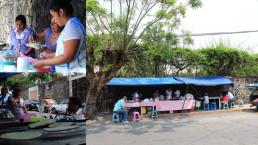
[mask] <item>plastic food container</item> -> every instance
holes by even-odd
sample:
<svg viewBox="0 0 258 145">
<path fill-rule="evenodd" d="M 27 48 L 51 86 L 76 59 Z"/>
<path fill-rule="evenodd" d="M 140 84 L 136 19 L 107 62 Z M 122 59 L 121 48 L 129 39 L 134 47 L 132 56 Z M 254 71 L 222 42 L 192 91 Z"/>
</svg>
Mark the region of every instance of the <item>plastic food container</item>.
<svg viewBox="0 0 258 145">
<path fill-rule="evenodd" d="M 16 70 L 16 64 L 13 62 L 7 61 L 9 62 L 4 62 L 3 72 L 16 72 L 17 68 Z"/>
<path fill-rule="evenodd" d="M 47 67 L 35 68 L 36 70 L 36 72 L 49 72 L 50 71 L 50 67 L 49 66 L 45 66 Z"/>
</svg>

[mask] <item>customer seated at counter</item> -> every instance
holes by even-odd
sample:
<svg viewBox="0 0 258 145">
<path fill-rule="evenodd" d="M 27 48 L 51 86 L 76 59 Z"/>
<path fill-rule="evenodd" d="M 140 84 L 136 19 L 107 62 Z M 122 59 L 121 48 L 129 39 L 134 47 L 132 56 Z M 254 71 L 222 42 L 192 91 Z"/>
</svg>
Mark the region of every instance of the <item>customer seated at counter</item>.
<svg viewBox="0 0 258 145">
<path fill-rule="evenodd" d="M 186 92 L 185 97 L 187 100 L 193 100 L 194 98 L 193 94 L 189 93 L 191 92 Z"/>
<path fill-rule="evenodd" d="M 2 105 L 0 106 L 7 105 L 8 99 L 9 97 L 8 92 L 8 88 L 5 86 L 1 88 L 1 92 L 0 101 L 0 105 Z"/>
<path fill-rule="evenodd" d="M 27 28 L 26 19 L 27 18 L 23 15 L 18 15 L 15 20 L 15 22 L 16 28 L 12 30 L 11 31 L 8 37 L 7 42 L 7 48 L 12 48 L 18 52 L 20 52 L 27 56 L 33 57 L 34 59 L 35 55 L 35 51 L 33 48 L 29 48 L 29 47 L 25 45 L 29 43 L 29 36 L 34 34 L 34 32 L 29 28 Z"/>
<path fill-rule="evenodd" d="M 224 91 L 222 92 L 221 103 L 222 107 L 223 105 L 224 104 L 228 104 L 229 99 L 228 94 L 228 92 Z"/>
<path fill-rule="evenodd" d="M 180 90 L 176 90 L 174 94 L 174 98 L 172 99 L 180 99 Z"/>
<path fill-rule="evenodd" d="M 140 102 L 140 96 L 137 90 L 136 93 L 135 91 L 132 95 L 132 98 L 134 102 Z"/>
<path fill-rule="evenodd" d="M 12 113 L 15 116 L 16 120 L 23 122 L 24 120 L 23 118 L 26 113 L 27 115 L 27 112 L 26 107 L 25 107 L 23 98 L 20 97 L 20 89 L 18 88 L 16 88 L 14 89 L 12 95 L 13 93 L 12 97 L 9 97 L 8 102 L 8 108 Z"/>
<path fill-rule="evenodd" d="M 128 111 L 124 106 L 127 100 L 127 98 L 125 95 L 124 97 L 117 101 L 115 104 L 113 111 L 113 113 L 115 113 L 119 114 L 120 117 L 121 115 L 120 121 L 125 122 L 123 123 L 128 123 Z"/>
<path fill-rule="evenodd" d="M 209 97 L 207 91 L 204 96 L 204 102 L 202 103 L 206 104 L 209 104 Z"/>
<path fill-rule="evenodd" d="M 160 90 L 156 90 L 153 94 L 154 101 L 158 101 L 160 96 L 159 91 Z"/>
<path fill-rule="evenodd" d="M 222 93 L 221 101 L 224 102 L 228 103 L 229 99 L 228 94 L 228 92 L 224 91 Z"/>
<path fill-rule="evenodd" d="M 173 93 L 171 87 L 169 87 L 165 92 L 166 96 L 165 94 L 167 100 L 171 100 L 172 99 L 172 95 Z"/>
</svg>

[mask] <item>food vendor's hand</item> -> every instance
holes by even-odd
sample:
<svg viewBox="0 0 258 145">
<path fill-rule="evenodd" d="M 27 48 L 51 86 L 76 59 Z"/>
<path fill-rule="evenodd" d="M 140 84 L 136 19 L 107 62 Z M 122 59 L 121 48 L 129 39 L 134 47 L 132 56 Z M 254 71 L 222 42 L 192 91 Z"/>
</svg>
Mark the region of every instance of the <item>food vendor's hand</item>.
<svg viewBox="0 0 258 145">
<path fill-rule="evenodd" d="M 28 39 L 30 43 L 31 42 L 34 42 L 35 40 L 35 36 L 34 35 L 30 35 Z"/>
<path fill-rule="evenodd" d="M 33 64 L 34 67 L 37 68 L 45 66 L 44 61 L 45 60 L 37 60 L 39 61 L 35 61 Z"/>
<path fill-rule="evenodd" d="M 50 58 L 52 56 L 48 53 L 46 52 L 42 52 L 44 53 L 41 53 L 41 57 L 44 58 Z"/>
<path fill-rule="evenodd" d="M 48 49 L 46 47 L 42 47 L 38 50 L 41 52 L 42 52 L 44 51 Z"/>
</svg>

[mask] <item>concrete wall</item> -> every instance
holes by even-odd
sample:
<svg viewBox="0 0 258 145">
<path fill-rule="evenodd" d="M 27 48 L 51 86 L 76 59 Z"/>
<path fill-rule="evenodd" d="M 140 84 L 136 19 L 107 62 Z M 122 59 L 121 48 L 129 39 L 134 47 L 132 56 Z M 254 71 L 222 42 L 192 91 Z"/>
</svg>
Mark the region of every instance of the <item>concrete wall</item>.
<svg viewBox="0 0 258 145">
<path fill-rule="evenodd" d="M 25 15 L 27 19 L 27 23 L 28 27 L 32 28 L 36 32 L 40 32 L 44 30 L 50 23 L 50 19 L 51 17 L 49 11 L 49 4 L 50 0 L 0 0 L 0 26 L 1 24 L 0 31 L 0 40 L 5 42 L 11 29 L 15 27 L 15 17 L 20 14 L 21 14 Z M 74 15 L 80 18 L 83 23 L 85 24 L 86 18 L 86 1 L 84 0 L 72 0 L 72 3 L 74 7 Z"/>
</svg>

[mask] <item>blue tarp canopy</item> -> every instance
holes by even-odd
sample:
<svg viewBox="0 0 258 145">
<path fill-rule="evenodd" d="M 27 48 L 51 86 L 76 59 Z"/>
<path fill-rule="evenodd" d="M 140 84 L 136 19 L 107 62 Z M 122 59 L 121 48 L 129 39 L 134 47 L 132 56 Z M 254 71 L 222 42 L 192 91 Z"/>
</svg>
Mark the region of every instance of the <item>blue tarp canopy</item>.
<svg viewBox="0 0 258 145">
<path fill-rule="evenodd" d="M 110 81 L 109 81 L 107 85 L 112 86 L 146 86 L 161 85 L 165 85 L 180 84 L 184 84 L 184 82 L 180 81 L 177 80 L 172 77 L 165 77 L 163 78 L 114 78 Z"/>
<path fill-rule="evenodd" d="M 178 80 L 184 82 L 185 84 L 189 84 L 201 86 L 212 86 L 225 85 L 229 85 L 234 83 L 229 79 L 223 76 L 209 76 L 207 77 L 175 77 L 177 81 Z"/>
<path fill-rule="evenodd" d="M 258 83 L 254 83 L 252 84 L 247 84 L 246 87 L 258 87 Z"/>
<path fill-rule="evenodd" d="M 112 86 L 141 86 L 168 85 L 187 84 L 197 85 L 202 86 L 211 86 L 224 85 L 233 84 L 233 82 L 229 79 L 223 76 L 212 76 L 210 77 L 173 77 L 155 78 L 114 78 L 110 81 L 109 81 L 107 85 Z"/>
</svg>

